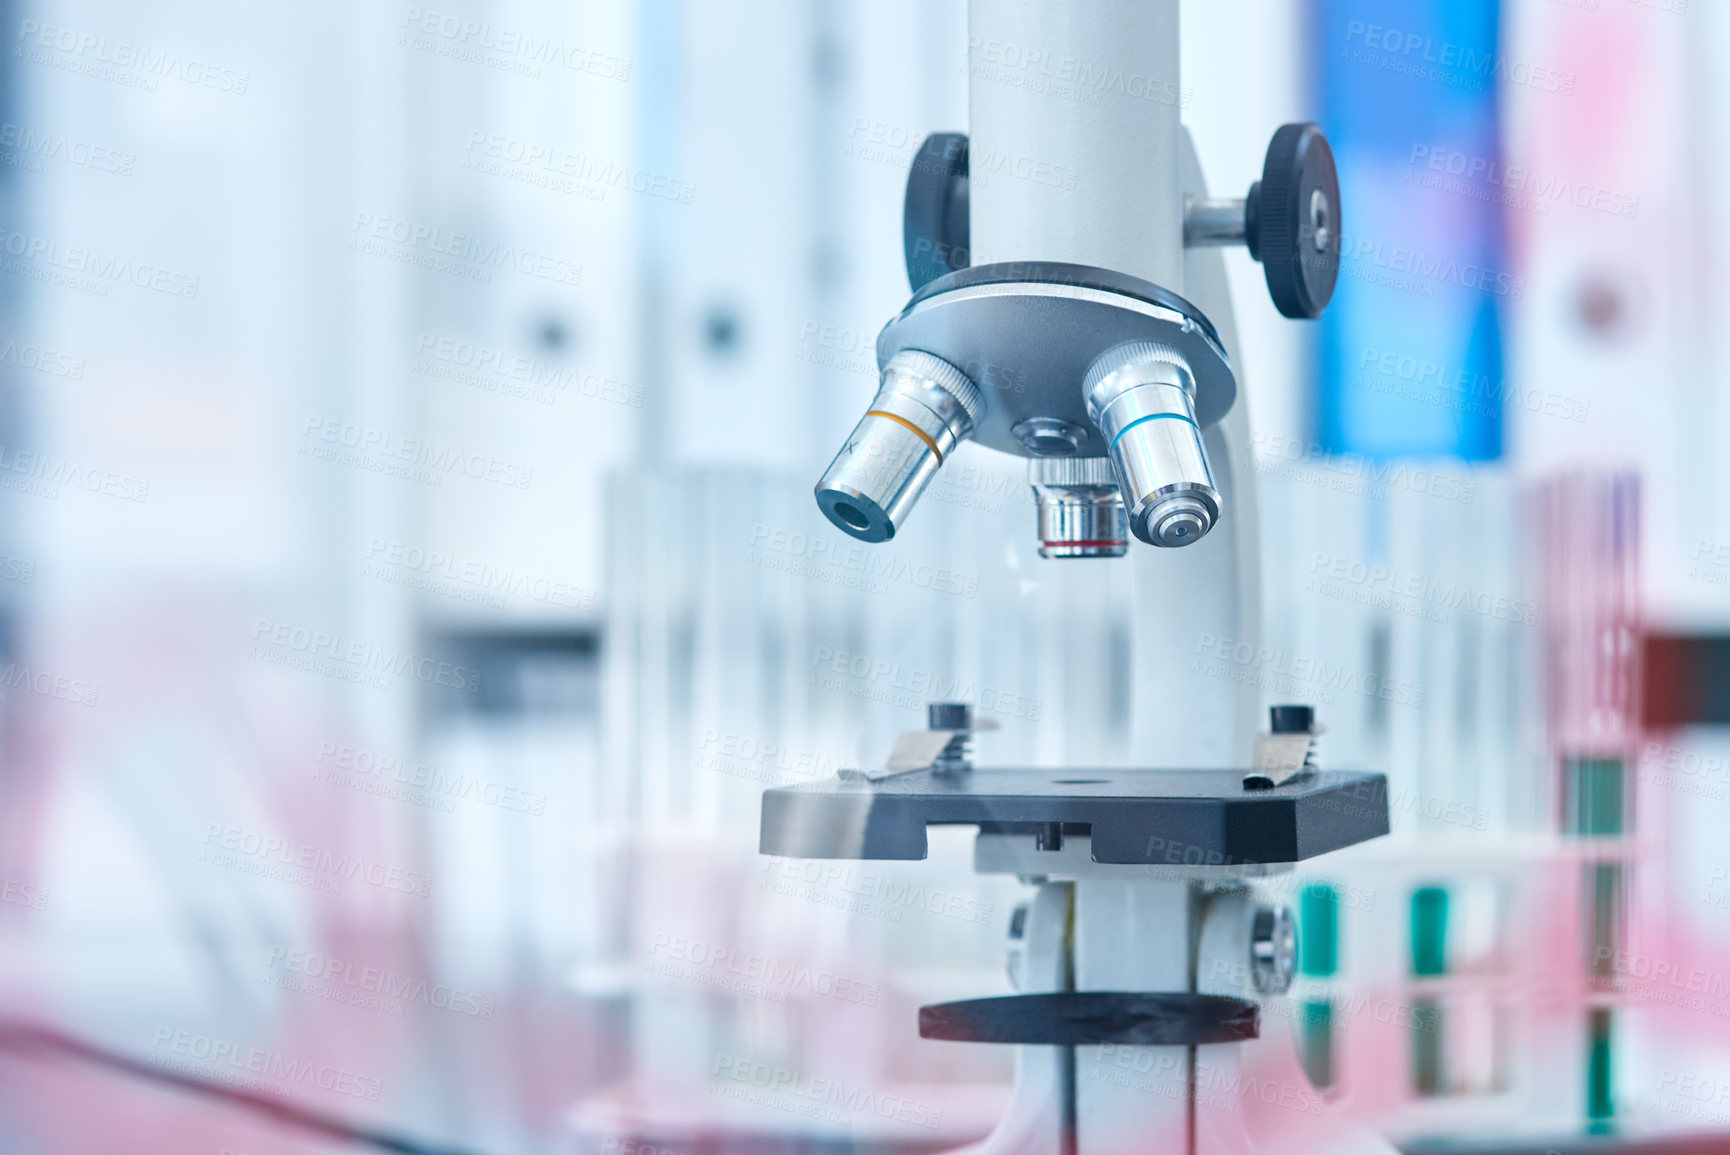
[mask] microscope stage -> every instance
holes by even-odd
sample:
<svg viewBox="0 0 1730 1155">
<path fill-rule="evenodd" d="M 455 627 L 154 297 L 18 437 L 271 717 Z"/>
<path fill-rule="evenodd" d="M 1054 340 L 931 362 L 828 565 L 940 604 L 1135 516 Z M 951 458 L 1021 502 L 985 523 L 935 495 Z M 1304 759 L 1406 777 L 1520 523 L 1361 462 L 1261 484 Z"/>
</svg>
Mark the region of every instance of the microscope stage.
<svg viewBox="0 0 1730 1155">
<path fill-rule="evenodd" d="M 1099 863 L 1191 866 L 1293 863 L 1377 837 L 1389 832 L 1387 783 L 1384 775 L 1362 772 L 1309 772 L 1279 787 L 1246 790 L 1244 770 L 1040 770 L 992 768 L 941 772 L 928 769 L 875 778 L 858 773 L 764 792 L 759 852 L 787 857 L 917 860 L 927 857 L 926 825 L 972 825 L 995 832 L 1091 834 L 1092 860 Z"/>
</svg>

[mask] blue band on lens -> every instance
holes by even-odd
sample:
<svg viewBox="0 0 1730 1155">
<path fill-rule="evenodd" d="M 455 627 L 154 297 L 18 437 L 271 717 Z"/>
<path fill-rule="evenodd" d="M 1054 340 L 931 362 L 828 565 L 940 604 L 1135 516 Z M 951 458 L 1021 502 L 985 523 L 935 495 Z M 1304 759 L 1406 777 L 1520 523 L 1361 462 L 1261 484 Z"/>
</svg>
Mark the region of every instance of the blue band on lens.
<svg viewBox="0 0 1730 1155">
<path fill-rule="evenodd" d="M 1179 420 L 1196 427 L 1199 433 L 1199 426 L 1189 417 L 1176 413 L 1160 413 L 1146 415 L 1131 422 L 1122 429 L 1114 438 L 1107 452 L 1114 451 L 1117 443 L 1128 431 L 1145 422 L 1162 419 L 1170 419 Z"/>
</svg>

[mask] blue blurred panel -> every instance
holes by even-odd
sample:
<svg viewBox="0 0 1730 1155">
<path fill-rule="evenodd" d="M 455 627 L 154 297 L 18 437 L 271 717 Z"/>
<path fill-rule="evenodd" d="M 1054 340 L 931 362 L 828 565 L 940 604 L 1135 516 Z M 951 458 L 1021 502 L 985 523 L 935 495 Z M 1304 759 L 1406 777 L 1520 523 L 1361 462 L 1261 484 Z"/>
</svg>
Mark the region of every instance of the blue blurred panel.
<svg viewBox="0 0 1730 1155">
<path fill-rule="evenodd" d="M 1503 372 L 1499 309 L 1525 288 L 1507 269 L 1502 235 L 1497 88 L 1517 66 L 1499 53 L 1497 0 L 1315 0 L 1321 123 L 1335 151 L 1342 187 L 1344 248 L 1339 286 L 1322 323 L 1321 363 L 1314 409 L 1316 439 L 1326 452 L 1363 454 L 1376 459 L 1448 456 L 1481 461 L 1501 456 Z"/>
</svg>

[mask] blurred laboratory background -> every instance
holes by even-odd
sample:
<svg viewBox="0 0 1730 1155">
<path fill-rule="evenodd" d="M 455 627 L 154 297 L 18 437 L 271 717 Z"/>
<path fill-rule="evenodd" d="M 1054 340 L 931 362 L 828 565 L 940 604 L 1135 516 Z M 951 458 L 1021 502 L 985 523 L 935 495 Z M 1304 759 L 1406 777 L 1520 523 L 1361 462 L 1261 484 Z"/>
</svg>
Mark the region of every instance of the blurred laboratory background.
<svg viewBox="0 0 1730 1155">
<path fill-rule="evenodd" d="M 917 1039 L 920 1004 L 1006 991 L 1004 941 L 1024 887 L 973 873 L 968 832 L 935 832 L 925 863 L 801 863 L 756 854 L 761 791 L 878 764 L 933 699 L 967 700 L 1001 728 L 978 739 L 979 762 L 1044 768 L 1148 765 L 1163 717 L 1127 692 L 1136 647 L 1155 637 L 1193 652 L 1193 672 L 1317 707 L 1323 765 L 1386 773 L 1393 833 L 1275 881 L 1299 916 L 1300 977 L 1266 1029 L 1291 1035 L 1315 1099 L 1417 1151 L 1445 1137 L 1590 1136 L 1611 1145 L 1730 1133 L 1730 215 L 1730 8 L 1713 0 L 1184 0 L 1179 101 L 1212 189 L 1242 196 L 1279 124 L 1313 119 L 1333 142 L 1345 202 L 1339 291 L 1314 325 L 1281 318 L 1246 252 L 1226 253 L 1252 442 L 1235 469 L 1259 490 L 1262 636 L 1224 639 L 1133 617 L 1135 569 L 1173 560 L 1055 562 L 1037 556 L 1023 463 L 971 444 L 954 453 L 904 532 L 877 552 L 856 548 L 818 513 L 811 486 L 877 386 L 876 331 L 906 303 L 902 191 L 926 134 L 967 129 L 969 79 L 1099 93 L 1029 54 L 970 44 L 965 0 L 457 0 L 0 2 L 0 908 L 0 1150 L 49 1154 L 394 1151 L 667 1153 L 941 1151 L 984 1136 L 1009 1101 L 1006 1049 Z M 1012 157 L 974 167 L 973 181 L 1074 179 Z M 762 1095 L 757 1072 L 849 1090 L 808 1098 Z"/>
</svg>

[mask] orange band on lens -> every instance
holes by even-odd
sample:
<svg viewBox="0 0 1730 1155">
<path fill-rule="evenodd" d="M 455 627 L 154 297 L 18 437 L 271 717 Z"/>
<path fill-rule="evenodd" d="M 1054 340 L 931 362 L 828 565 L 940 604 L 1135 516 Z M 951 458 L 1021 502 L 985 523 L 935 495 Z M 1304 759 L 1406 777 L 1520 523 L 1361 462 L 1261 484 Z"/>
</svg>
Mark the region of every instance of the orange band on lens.
<svg viewBox="0 0 1730 1155">
<path fill-rule="evenodd" d="M 934 439 L 922 429 L 910 421 L 894 413 L 874 409 L 866 412 L 865 417 L 874 416 L 887 419 L 897 423 L 909 430 L 925 443 L 937 457 L 937 462 L 940 467 L 943 461 L 943 455 Z"/>
</svg>

